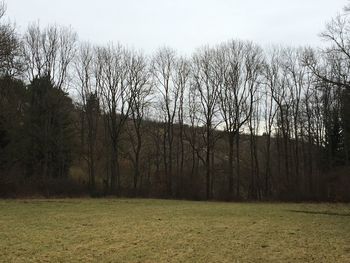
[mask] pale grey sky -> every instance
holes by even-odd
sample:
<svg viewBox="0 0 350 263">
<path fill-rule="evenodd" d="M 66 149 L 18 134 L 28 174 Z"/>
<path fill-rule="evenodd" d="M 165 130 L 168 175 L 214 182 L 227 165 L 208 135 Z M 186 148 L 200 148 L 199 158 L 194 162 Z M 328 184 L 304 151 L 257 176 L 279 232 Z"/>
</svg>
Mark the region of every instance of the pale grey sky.
<svg viewBox="0 0 350 263">
<path fill-rule="evenodd" d="M 15 21 L 22 32 L 30 22 L 39 21 L 42 25 L 55 23 L 72 26 L 78 33 L 81 40 L 89 40 L 94 43 L 101 44 L 109 41 L 118 42 L 150 53 L 160 46 L 166 45 L 174 48 L 181 52 L 189 53 L 196 48 L 205 44 L 215 44 L 231 39 L 251 40 L 263 45 L 278 44 L 297 45 L 318 45 L 320 41 L 318 34 L 324 27 L 325 23 L 337 14 L 347 2 L 346 0 L 97 0 L 7 0 L 8 16 Z"/>
</svg>

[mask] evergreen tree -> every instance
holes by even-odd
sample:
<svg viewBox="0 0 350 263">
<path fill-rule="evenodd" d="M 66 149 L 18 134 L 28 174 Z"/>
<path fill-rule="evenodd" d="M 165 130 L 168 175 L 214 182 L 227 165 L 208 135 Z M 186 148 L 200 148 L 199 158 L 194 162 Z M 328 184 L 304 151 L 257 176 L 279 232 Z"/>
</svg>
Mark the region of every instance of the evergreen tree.
<svg viewBox="0 0 350 263">
<path fill-rule="evenodd" d="M 27 171 L 29 175 L 37 175 L 43 177 L 52 177 L 54 178 L 67 176 L 72 160 L 73 140 L 72 113 L 74 108 L 71 99 L 61 90 L 55 87 L 50 80 L 50 77 L 35 78 L 28 88 L 29 95 L 30 99 L 26 127 L 28 135 L 27 154 Z"/>
</svg>

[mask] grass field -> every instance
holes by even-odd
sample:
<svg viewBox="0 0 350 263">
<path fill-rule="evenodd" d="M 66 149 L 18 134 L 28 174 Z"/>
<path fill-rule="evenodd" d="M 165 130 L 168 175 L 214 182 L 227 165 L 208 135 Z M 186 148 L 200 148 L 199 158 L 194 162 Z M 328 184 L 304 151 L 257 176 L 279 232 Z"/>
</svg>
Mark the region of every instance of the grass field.
<svg viewBox="0 0 350 263">
<path fill-rule="evenodd" d="M 350 205 L 340 204 L 271 204 L 202 202 L 126 199 L 65 199 L 61 200 L 0 200 L 0 262 L 333 262 L 350 262 Z"/>
</svg>

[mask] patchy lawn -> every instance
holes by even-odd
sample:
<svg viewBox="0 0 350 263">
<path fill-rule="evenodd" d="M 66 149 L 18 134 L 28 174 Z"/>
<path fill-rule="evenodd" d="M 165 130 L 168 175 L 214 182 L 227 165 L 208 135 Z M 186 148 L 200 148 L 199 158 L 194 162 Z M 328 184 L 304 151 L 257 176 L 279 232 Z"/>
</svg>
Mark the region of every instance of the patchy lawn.
<svg viewBox="0 0 350 263">
<path fill-rule="evenodd" d="M 0 200 L 0 262 L 318 262 L 350 262 L 350 205 L 337 204 L 227 203 L 131 199 L 63 199 L 61 200 Z"/>
</svg>

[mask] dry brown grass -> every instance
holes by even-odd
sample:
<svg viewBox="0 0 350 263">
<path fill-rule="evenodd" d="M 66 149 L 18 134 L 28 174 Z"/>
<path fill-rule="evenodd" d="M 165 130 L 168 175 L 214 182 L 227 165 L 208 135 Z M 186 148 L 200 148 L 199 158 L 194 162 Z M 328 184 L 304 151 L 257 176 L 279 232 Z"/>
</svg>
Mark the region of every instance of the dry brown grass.
<svg viewBox="0 0 350 263">
<path fill-rule="evenodd" d="M 0 262 L 350 262 L 350 206 L 343 204 L 274 204 L 228 203 L 125 199 L 68 199 L 64 200 L 0 200 Z"/>
</svg>

